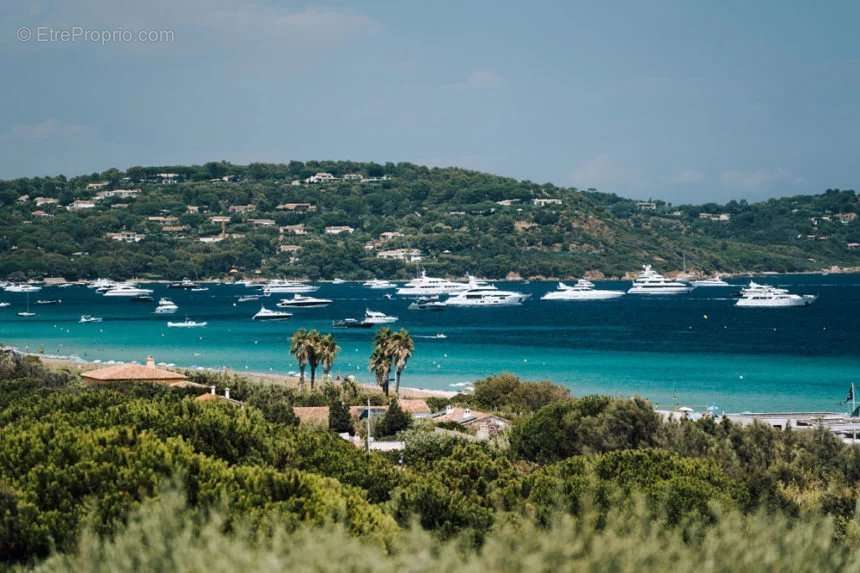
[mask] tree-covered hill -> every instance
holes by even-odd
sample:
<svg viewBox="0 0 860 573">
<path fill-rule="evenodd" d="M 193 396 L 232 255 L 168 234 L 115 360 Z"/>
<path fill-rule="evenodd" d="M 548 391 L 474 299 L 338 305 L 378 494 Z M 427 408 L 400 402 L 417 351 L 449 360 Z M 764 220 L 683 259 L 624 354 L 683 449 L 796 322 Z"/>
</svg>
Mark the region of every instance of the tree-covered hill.
<svg viewBox="0 0 860 573">
<path fill-rule="evenodd" d="M 604 193 L 517 180 L 455 168 L 431 168 L 406 163 L 292 162 L 285 164 L 235 165 L 221 162 L 195 166 L 134 167 L 71 178 L 60 176 L 0 181 L 0 278 L 63 276 L 69 279 L 103 276 L 177 279 L 186 276 L 200 278 L 260 272 L 265 275 L 322 278 L 412 277 L 418 262 L 433 273 L 459 275 L 469 272 L 490 277 L 521 276 L 567 277 L 592 272 L 619 277 L 649 262 L 667 273 L 682 268 L 703 271 L 813 271 L 833 266 L 860 267 L 860 203 L 855 191 L 829 190 L 822 194 L 775 199 L 764 202 L 672 206 L 662 202 L 639 202 Z"/>
</svg>

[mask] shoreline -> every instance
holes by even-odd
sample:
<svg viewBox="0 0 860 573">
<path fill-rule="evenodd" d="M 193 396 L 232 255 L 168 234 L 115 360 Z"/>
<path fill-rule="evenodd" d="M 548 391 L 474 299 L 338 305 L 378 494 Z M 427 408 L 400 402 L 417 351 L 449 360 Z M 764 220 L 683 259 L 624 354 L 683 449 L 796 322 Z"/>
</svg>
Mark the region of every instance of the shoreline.
<svg viewBox="0 0 860 573">
<path fill-rule="evenodd" d="M 724 278 L 751 277 L 808 276 L 847 275 L 860 273 L 860 267 L 843 267 L 835 266 L 831 268 L 807 271 L 782 272 L 772 271 L 742 271 L 717 273 Z M 507 277 L 485 278 L 490 281 L 515 283 L 529 281 L 544 281 L 549 282 L 574 280 L 578 278 L 593 276 L 590 280 L 607 281 L 629 281 L 638 271 L 630 271 L 626 274 L 621 276 L 596 276 L 591 273 L 602 273 L 598 269 L 584 272 L 581 277 L 577 276 L 556 277 L 539 275 L 535 276 L 513 278 Z M 50 281 L 43 285 L 47 287 L 67 284 L 79 286 L 85 286 L 97 279 L 80 279 L 68 281 L 59 277 L 45 277 L 41 279 L 27 279 L 38 281 Z M 116 279 L 118 282 L 127 281 L 143 284 L 171 284 L 177 280 L 164 279 L 134 278 Z M 239 280 L 226 280 L 215 277 L 199 278 L 194 283 L 203 284 L 231 285 L 238 284 Z M 669 270 L 662 273 L 666 277 L 677 277 L 682 275 L 695 281 L 696 277 L 705 278 L 712 275 L 693 273 L 685 273 L 681 270 Z M 331 284 L 334 279 L 317 279 L 313 280 L 306 277 L 288 277 L 289 280 L 311 281 L 316 283 Z M 285 278 L 260 275 L 249 279 L 240 280 L 253 280 L 263 282 Z M 357 279 L 342 279 L 345 284 L 361 283 L 369 279 L 359 278 Z M 395 282 L 405 282 L 412 279 L 394 278 L 383 279 Z M 446 278 L 459 278 L 446 275 Z"/>
<path fill-rule="evenodd" d="M 138 362 L 131 361 L 109 360 L 89 361 L 77 356 L 67 356 L 43 354 L 23 351 L 13 346 L 0 346 L 1 350 L 11 350 L 24 356 L 38 358 L 43 365 L 50 369 L 65 369 L 79 373 L 114 364 L 133 364 Z M 184 367 L 180 365 L 171 365 L 159 364 L 160 367 L 178 371 L 217 373 L 222 373 L 246 379 L 251 382 L 284 385 L 294 388 L 298 388 L 300 377 L 288 374 L 280 374 L 251 371 L 238 371 L 230 368 Z M 428 398 L 432 397 L 449 398 L 456 396 L 459 392 L 402 386 L 400 390 L 400 398 Z M 372 393 L 382 393 L 381 388 L 375 385 L 356 383 L 361 388 Z"/>
</svg>

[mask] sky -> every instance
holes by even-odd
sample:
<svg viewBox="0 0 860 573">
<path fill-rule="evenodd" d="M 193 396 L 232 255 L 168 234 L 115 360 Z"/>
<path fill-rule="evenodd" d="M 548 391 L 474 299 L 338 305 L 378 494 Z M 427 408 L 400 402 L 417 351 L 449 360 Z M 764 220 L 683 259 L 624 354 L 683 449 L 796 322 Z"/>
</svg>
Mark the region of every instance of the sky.
<svg viewBox="0 0 860 573">
<path fill-rule="evenodd" d="M 63 174 L 69 176 L 137 165 L 163 165 L 225 160 L 239 163 L 323 159 L 413 163 L 474 169 L 543 183 L 598 189 L 628 197 L 699 203 L 823 192 L 826 188 L 859 188 L 860 135 L 860 3 L 853 1 L 727 0 L 719 1 L 431 1 L 303 2 L 256 0 L 4 0 L 0 12 L 0 178 Z"/>
</svg>

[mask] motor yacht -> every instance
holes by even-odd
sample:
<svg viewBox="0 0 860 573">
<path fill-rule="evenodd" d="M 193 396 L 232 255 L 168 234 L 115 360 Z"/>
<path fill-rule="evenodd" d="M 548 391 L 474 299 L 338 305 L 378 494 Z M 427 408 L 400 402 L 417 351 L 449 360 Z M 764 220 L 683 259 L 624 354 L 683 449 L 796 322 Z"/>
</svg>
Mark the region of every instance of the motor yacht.
<svg viewBox="0 0 860 573">
<path fill-rule="evenodd" d="M 319 287 L 317 286 L 296 281 L 286 280 L 273 280 L 266 284 L 263 291 L 265 295 L 276 294 L 310 293 L 317 291 Z"/>
<path fill-rule="evenodd" d="M 152 289 L 141 288 L 131 284 L 125 283 L 127 284 L 118 284 L 104 292 L 103 296 L 108 297 L 120 297 L 133 298 L 144 297 L 152 295 L 153 291 Z"/>
<path fill-rule="evenodd" d="M 79 323 L 100 323 L 104 320 L 100 317 L 96 317 L 91 315 L 82 315 L 79 320 Z"/>
<path fill-rule="evenodd" d="M 98 290 L 100 289 L 104 289 L 106 290 L 113 287 L 116 283 L 112 279 L 99 278 L 94 281 L 88 284 L 87 287 Z"/>
<path fill-rule="evenodd" d="M 193 321 L 187 318 L 181 322 L 167 322 L 167 326 L 173 328 L 190 328 L 205 327 L 208 323 L 205 321 L 201 322 Z"/>
<path fill-rule="evenodd" d="M 157 306 L 154 312 L 157 314 L 170 314 L 174 313 L 178 310 L 178 306 L 174 302 L 168 298 L 160 298 Z"/>
<path fill-rule="evenodd" d="M 347 282 L 346 280 L 338 278 L 334 278 L 331 282 L 331 284 L 336 285 L 343 284 Z"/>
<path fill-rule="evenodd" d="M 397 288 L 396 284 L 386 280 L 378 279 L 371 279 L 363 283 L 364 287 L 372 289 L 388 289 Z"/>
<path fill-rule="evenodd" d="M 28 284 L 9 284 L 3 289 L 7 292 L 14 293 L 32 293 L 41 291 L 42 287 L 38 285 Z"/>
<path fill-rule="evenodd" d="M 314 308 L 325 307 L 334 302 L 330 299 L 322 298 L 317 298 L 310 296 L 304 296 L 296 293 L 291 299 L 280 299 L 282 300 L 275 305 L 280 308 Z"/>
<path fill-rule="evenodd" d="M 694 280 L 691 284 L 695 287 L 729 287 L 734 286 L 729 283 L 725 281 L 718 275 L 714 275 L 713 277 L 704 279 Z"/>
<path fill-rule="evenodd" d="M 807 306 L 813 303 L 818 298 L 814 295 L 801 295 L 790 293 L 785 289 L 758 284 L 751 281 L 749 287 L 743 289 L 741 296 L 735 304 L 736 307 L 755 308 L 779 308 Z"/>
<path fill-rule="evenodd" d="M 63 300 L 59 299 L 40 299 L 36 301 L 35 300 L 35 304 L 44 305 L 52 305 L 61 304 Z"/>
<path fill-rule="evenodd" d="M 445 305 L 453 307 L 478 307 L 501 306 L 513 306 L 520 305 L 532 295 L 513 291 L 501 290 L 491 285 L 487 285 L 469 289 L 458 293 L 445 300 Z"/>
<path fill-rule="evenodd" d="M 665 295 L 686 294 L 692 291 L 694 287 L 687 282 L 674 280 L 665 277 L 652 269 L 651 265 L 644 265 L 643 270 L 636 278 L 631 287 L 627 292 L 629 294 L 652 295 Z"/>
<path fill-rule="evenodd" d="M 592 282 L 585 279 L 580 279 L 572 286 L 559 281 L 557 286 L 557 290 L 549 292 L 542 296 L 540 300 L 554 301 L 576 301 L 599 300 L 605 300 L 617 298 L 624 295 L 625 291 L 602 289 L 596 289 Z"/>
<path fill-rule="evenodd" d="M 245 302 L 256 301 L 260 299 L 262 295 L 243 295 L 238 297 L 237 302 L 241 303 Z"/>
<path fill-rule="evenodd" d="M 11 306 L 11 303 L 7 302 L 3 301 L 5 302 L 0 302 L 0 308 L 5 308 Z"/>
<path fill-rule="evenodd" d="M 17 316 L 24 317 L 26 318 L 36 316 L 36 313 L 28 311 L 22 311 L 17 313 Z"/>
<path fill-rule="evenodd" d="M 382 312 L 366 309 L 363 323 L 364 322 L 371 325 L 393 323 L 398 321 L 398 317 L 387 315 Z"/>
<path fill-rule="evenodd" d="M 458 293 L 475 287 L 477 283 L 473 281 L 467 282 L 461 282 L 427 276 L 425 271 L 421 271 L 419 277 L 411 280 L 401 287 L 397 289 L 396 294 L 399 296 L 414 296 L 416 297 L 438 295 L 449 295 Z"/>
<path fill-rule="evenodd" d="M 267 321 L 284 320 L 289 319 L 292 315 L 291 313 L 269 309 L 262 305 L 260 309 L 252 318 L 252 320 L 269 320 Z"/>
</svg>

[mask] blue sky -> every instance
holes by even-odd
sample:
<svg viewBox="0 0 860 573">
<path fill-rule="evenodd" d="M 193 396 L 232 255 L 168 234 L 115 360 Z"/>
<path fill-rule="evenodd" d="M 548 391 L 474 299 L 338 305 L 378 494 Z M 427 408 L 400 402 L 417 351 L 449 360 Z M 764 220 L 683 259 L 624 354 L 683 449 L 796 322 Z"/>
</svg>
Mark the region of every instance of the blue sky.
<svg viewBox="0 0 860 573">
<path fill-rule="evenodd" d="M 0 70 L 5 80 L 0 95 L 0 178 L 63 173 L 70 175 L 130 165 L 197 163 L 223 159 L 236 162 L 340 159 L 411 162 L 443 166 L 455 165 L 536 181 L 681 202 L 738 199 L 820 192 L 829 187 L 857 188 L 860 159 L 860 44 L 855 27 L 860 20 L 860 3 L 765 1 L 450 2 L 391 1 L 307 3 L 268 0 L 10 0 L 0 5 Z M 43 41 L 51 31 L 169 31 L 173 38 L 154 42 L 108 40 Z M 33 33 L 29 41 L 18 40 L 21 26 Z"/>
</svg>

